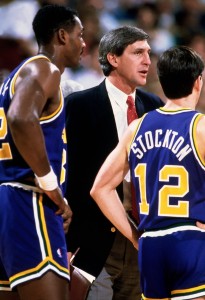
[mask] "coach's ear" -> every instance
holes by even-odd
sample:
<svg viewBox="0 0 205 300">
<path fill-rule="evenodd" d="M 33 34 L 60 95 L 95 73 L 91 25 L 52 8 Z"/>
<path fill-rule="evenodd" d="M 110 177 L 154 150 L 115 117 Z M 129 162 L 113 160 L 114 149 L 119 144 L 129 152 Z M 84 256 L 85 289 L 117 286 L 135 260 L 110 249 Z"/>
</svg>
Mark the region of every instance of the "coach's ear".
<svg viewBox="0 0 205 300">
<path fill-rule="evenodd" d="M 117 59 L 116 55 L 111 53 L 108 53 L 107 55 L 107 59 L 109 62 L 113 67 L 117 67 L 118 66 Z"/>
</svg>

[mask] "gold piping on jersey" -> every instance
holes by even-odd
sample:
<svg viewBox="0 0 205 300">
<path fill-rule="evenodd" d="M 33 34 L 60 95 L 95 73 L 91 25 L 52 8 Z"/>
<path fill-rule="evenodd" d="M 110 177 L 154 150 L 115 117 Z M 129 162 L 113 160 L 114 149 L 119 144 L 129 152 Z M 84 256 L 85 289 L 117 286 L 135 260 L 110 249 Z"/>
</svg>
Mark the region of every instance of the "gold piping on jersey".
<svg viewBox="0 0 205 300">
<path fill-rule="evenodd" d="M 35 56 L 34 56 L 25 61 L 15 74 L 12 80 L 10 89 L 11 93 L 11 96 L 13 96 L 15 92 L 15 86 L 16 80 L 19 74 L 22 69 L 26 64 L 35 60 L 44 58 L 45 59 L 51 62 L 49 58 L 43 55 L 37 55 Z"/>
<path fill-rule="evenodd" d="M 196 139 L 197 133 L 196 134 L 197 128 L 197 127 L 199 120 L 205 115 L 198 113 L 192 121 L 192 125 L 190 129 L 190 139 L 191 141 L 194 154 L 199 163 L 202 166 L 203 170 L 205 166 L 205 162 L 199 151 L 199 150 Z"/>
<path fill-rule="evenodd" d="M 11 96 L 11 99 L 15 92 L 15 85 L 17 78 L 18 77 L 20 72 L 22 69 L 26 64 L 38 59 L 45 59 L 51 62 L 49 58 L 44 55 L 39 54 L 39 55 L 34 56 L 25 61 L 22 65 L 18 70 L 14 76 L 11 82 L 10 89 L 10 98 Z M 57 109 L 50 115 L 43 117 L 39 118 L 40 122 L 43 121 L 47 121 L 51 119 L 56 117 L 62 109 L 63 105 L 63 95 L 61 87 L 59 85 L 60 97 L 60 103 Z"/>
<path fill-rule="evenodd" d="M 166 114 L 168 113 L 169 115 L 170 113 L 177 114 L 183 112 L 193 110 L 189 108 L 185 108 L 171 109 L 167 109 L 163 107 L 159 108 L 155 110 L 159 112 L 159 113 Z"/>
<path fill-rule="evenodd" d="M 139 122 L 137 126 L 136 127 L 136 128 L 133 133 L 132 136 L 131 140 L 127 148 L 128 158 L 130 153 L 132 142 L 133 142 L 135 137 L 141 126 L 142 122 L 147 114 L 146 112 L 139 120 Z"/>
<path fill-rule="evenodd" d="M 51 114 L 47 116 L 41 117 L 40 119 L 40 123 L 46 123 L 52 119 L 57 117 L 62 110 L 64 102 L 63 99 L 64 99 L 63 96 L 62 90 L 60 86 L 59 85 L 60 97 L 60 103 L 57 109 Z"/>
</svg>

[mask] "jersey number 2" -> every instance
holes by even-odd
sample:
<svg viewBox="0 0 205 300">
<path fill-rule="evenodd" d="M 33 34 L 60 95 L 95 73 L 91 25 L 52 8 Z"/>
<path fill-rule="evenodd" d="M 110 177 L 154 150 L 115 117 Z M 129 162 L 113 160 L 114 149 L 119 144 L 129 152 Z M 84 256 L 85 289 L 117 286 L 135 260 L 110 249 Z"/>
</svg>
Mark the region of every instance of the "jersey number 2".
<svg viewBox="0 0 205 300">
<path fill-rule="evenodd" d="M 0 108 L 0 141 L 4 139 L 6 139 L 5 138 L 7 134 L 7 122 L 4 110 L 3 108 Z M 12 159 L 12 156 L 9 143 L 3 143 L 2 141 L 2 144 L 0 148 L 0 160 L 3 160 Z"/>
</svg>

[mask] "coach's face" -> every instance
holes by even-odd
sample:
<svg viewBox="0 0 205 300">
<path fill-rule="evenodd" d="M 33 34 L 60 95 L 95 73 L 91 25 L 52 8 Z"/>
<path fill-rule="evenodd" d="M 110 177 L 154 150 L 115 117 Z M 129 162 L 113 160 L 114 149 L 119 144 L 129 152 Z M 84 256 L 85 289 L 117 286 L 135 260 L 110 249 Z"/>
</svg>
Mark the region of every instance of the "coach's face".
<svg viewBox="0 0 205 300">
<path fill-rule="evenodd" d="M 136 41 L 135 43 L 128 45 L 121 56 L 116 56 L 116 64 L 115 69 L 118 74 L 126 83 L 134 88 L 138 86 L 144 86 L 146 83 L 147 76 L 150 64 L 151 64 L 150 55 L 150 47 L 147 41 L 145 40 L 143 41 Z"/>
</svg>

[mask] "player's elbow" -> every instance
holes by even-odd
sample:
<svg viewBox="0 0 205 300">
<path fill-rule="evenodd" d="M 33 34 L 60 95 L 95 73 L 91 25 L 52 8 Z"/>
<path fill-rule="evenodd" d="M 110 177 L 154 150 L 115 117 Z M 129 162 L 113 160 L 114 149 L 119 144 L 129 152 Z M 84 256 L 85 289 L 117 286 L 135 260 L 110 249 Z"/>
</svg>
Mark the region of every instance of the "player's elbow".
<svg viewBox="0 0 205 300">
<path fill-rule="evenodd" d="M 8 110 L 7 117 L 8 127 L 9 127 L 11 131 L 16 130 L 18 130 L 22 125 L 23 127 L 22 123 L 24 123 L 24 122 L 23 118 L 21 118 L 16 114 L 9 111 Z"/>
<path fill-rule="evenodd" d="M 15 112 L 8 111 L 7 116 L 8 127 L 9 127 L 12 134 L 13 135 L 21 133 L 26 132 L 32 127 L 33 127 L 36 121 L 35 120 L 35 119 L 30 117 L 28 118 L 19 114 L 13 113 Z"/>
<path fill-rule="evenodd" d="M 95 202 L 99 202 L 98 201 L 101 195 L 101 189 L 99 185 L 95 182 L 92 187 L 90 191 L 90 194 L 92 198 L 93 198 Z"/>
<path fill-rule="evenodd" d="M 9 128 L 12 130 L 18 130 L 20 128 L 25 126 L 26 122 L 25 118 L 19 117 L 18 115 L 8 112 L 7 116 L 7 120 Z"/>
<path fill-rule="evenodd" d="M 95 200 L 97 196 L 96 197 L 97 194 L 95 185 L 93 185 L 90 191 L 90 193 L 91 197 Z"/>
</svg>

